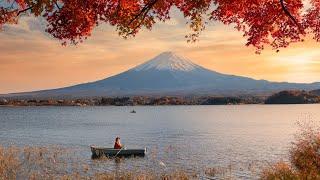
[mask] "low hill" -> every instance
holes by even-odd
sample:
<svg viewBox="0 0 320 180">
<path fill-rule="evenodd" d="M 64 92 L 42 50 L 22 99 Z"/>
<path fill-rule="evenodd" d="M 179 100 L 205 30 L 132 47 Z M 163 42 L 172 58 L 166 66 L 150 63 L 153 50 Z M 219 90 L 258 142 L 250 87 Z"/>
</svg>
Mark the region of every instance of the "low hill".
<svg viewBox="0 0 320 180">
<path fill-rule="evenodd" d="M 320 96 L 320 89 L 316 89 L 318 90 L 314 90 L 310 91 L 310 93 L 316 95 Z"/>
<path fill-rule="evenodd" d="M 316 95 L 306 91 L 282 91 L 280 92 L 275 94 L 269 97 L 265 100 L 265 104 L 303 104 L 320 103 L 320 96 Z"/>
</svg>

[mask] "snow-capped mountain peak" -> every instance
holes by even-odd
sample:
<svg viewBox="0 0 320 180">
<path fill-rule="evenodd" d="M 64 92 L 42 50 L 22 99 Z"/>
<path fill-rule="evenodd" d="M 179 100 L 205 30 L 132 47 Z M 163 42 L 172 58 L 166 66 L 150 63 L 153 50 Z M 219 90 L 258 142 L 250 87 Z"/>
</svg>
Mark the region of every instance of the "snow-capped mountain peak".
<svg viewBox="0 0 320 180">
<path fill-rule="evenodd" d="M 193 63 L 189 60 L 179 56 L 171 52 L 165 52 L 152 59 L 132 69 L 104 79 L 93 82 L 87 83 L 61 88 L 41 91 L 29 92 L 8 95 L 8 97 L 18 97 L 53 98 L 53 97 L 60 98 L 87 97 L 126 96 L 175 95 L 222 95 L 233 96 L 236 94 L 261 93 L 263 94 L 282 90 L 295 89 L 307 90 L 320 89 L 320 83 L 305 84 L 293 83 L 278 83 L 253 79 L 244 77 L 224 74 L 209 70 Z"/>
<path fill-rule="evenodd" d="M 176 54 L 172 52 L 164 52 L 150 60 L 132 69 L 136 71 L 156 70 L 161 70 L 180 71 L 192 71 L 201 67 L 193 63 L 193 62 L 186 58 L 179 56 Z"/>
</svg>

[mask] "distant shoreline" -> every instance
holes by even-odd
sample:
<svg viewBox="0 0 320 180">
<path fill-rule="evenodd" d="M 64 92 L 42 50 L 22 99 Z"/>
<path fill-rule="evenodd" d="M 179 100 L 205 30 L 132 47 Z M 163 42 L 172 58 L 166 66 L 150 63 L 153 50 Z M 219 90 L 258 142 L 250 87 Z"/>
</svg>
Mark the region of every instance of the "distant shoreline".
<svg viewBox="0 0 320 180">
<path fill-rule="evenodd" d="M 0 108 L 8 108 L 13 107 L 11 108 L 20 107 L 84 107 L 82 108 L 89 107 L 150 107 L 171 106 L 237 106 L 254 105 L 268 106 L 277 105 L 311 105 L 311 103 L 307 103 L 288 104 L 266 104 L 263 103 L 259 104 L 224 104 L 216 105 L 218 104 L 206 105 L 140 105 L 124 106 L 108 105 L 98 106 L 100 105 L 84 106 L 79 106 L 61 105 L 57 106 L 53 105 L 28 105 L 24 106 L 18 105 L 0 105 Z M 320 104 L 320 103 L 312 103 L 313 104 Z"/>
<path fill-rule="evenodd" d="M 82 106 L 72 105 L 0 105 L 0 109 L 2 107 L 148 107 L 146 106 L 150 107 L 155 106 L 153 107 L 166 106 L 233 106 L 250 105 L 270 105 L 272 104 L 267 104 L 262 103 L 258 104 L 222 104 L 216 105 L 218 104 L 206 105 L 169 105 L 171 104 L 165 105 L 125 105 L 121 106 L 117 105 L 86 105 Z M 284 104 L 282 105 L 287 105 L 285 104 Z M 290 105 L 289 103 L 288 105 Z M 294 105 L 293 103 L 292 105 Z"/>
<path fill-rule="evenodd" d="M 320 95 L 314 92 L 300 91 L 295 91 L 282 91 L 274 94 L 268 97 L 250 96 L 232 96 L 226 97 L 220 96 L 184 97 L 167 96 L 159 97 L 148 97 L 144 96 L 128 97 L 107 97 L 95 98 L 61 99 L 58 100 L 49 98 L 47 99 L 0 99 L 0 107 L 8 107 L 31 106 L 90 106 L 161 106 L 168 105 L 166 106 L 193 105 L 235 105 L 258 104 L 316 104 L 320 103 Z"/>
<path fill-rule="evenodd" d="M 264 101 L 264 99 L 256 97 L 213 97 L 209 96 L 201 97 L 172 97 L 168 96 L 160 97 L 149 97 L 139 96 L 137 97 L 119 97 L 113 98 L 109 97 L 105 97 L 90 99 L 59 99 L 61 100 L 50 99 L 0 99 L 0 105 L 5 106 L 147 106 L 170 105 L 227 105 L 250 104 L 262 104 Z"/>
</svg>

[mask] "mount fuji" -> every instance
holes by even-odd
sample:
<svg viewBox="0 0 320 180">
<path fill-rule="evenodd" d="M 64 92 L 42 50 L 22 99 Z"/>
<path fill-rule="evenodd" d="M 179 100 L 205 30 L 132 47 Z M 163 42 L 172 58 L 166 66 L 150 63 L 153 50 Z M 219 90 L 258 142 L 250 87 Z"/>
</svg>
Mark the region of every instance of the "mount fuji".
<svg viewBox="0 0 320 180">
<path fill-rule="evenodd" d="M 165 52 L 144 63 L 117 75 L 93 82 L 81 84 L 63 88 L 30 92 L 22 93 L 9 94 L 9 96 L 37 97 L 41 98 L 48 97 L 87 97 L 110 96 L 159 95 L 232 95 L 269 93 L 282 90 L 292 90 L 292 89 L 307 90 L 320 89 L 320 83 L 313 83 L 309 84 L 303 83 L 272 82 L 264 80 L 257 80 L 250 78 L 219 73 L 205 68 L 196 64 L 191 61 L 172 52 Z"/>
</svg>

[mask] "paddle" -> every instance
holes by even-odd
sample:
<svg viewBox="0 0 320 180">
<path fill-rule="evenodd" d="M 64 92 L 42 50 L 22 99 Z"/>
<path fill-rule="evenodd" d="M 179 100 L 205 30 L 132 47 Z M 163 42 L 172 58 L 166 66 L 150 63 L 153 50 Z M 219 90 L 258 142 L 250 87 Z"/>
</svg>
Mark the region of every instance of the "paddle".
<svg viewBox="0 0 320 180">
<path fill-rule="evenodd" d="M 162 166 L 166 168 L 165 162 L 164 164 L 161 160 L 160 161 L 159 159 L 159 164 Z"/>
<path fill-rule="evenodd" d="M 120 152 L 123 148 L 124 150 L 124 145 L 116 154 L 114 157 L 118 157 L 117 156 Z"/>
</svg>

